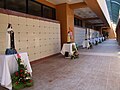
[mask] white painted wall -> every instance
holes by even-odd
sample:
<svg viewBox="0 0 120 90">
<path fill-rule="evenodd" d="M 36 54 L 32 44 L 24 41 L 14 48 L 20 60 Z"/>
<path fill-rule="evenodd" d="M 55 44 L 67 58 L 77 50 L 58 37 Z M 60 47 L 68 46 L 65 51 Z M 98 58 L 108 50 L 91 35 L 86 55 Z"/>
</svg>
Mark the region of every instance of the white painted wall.
<svg viewBox="0 0 120 90">
<path fill-rule="evenodd" d="M 85 28 L 75 27 L 74 28 L 74 35 L 75 43 L 79 46 L 81 46 L 83 42 L 85 39 L 85 38 L 89 39 L 87 38 L 94 38 L 99 37 L 99 32 L 92 29 L 87 28 L 87 37 L 85 37 L 85 33 L 86 29 Z"/>
<path fill-rule="evenodd" d="M 81 46 L 83 41 L 84 39 L 85 41 L 85 28 L 75 27 L 74 28 L 74 33 L 75 43 L 79 46 Z"/>
<path fill-rule="evenodd" d="M 95 31 L 94 29 L 90 29 L 90 38 L 94 38 L 99 37 L 99 31 Z"/>
</svg>

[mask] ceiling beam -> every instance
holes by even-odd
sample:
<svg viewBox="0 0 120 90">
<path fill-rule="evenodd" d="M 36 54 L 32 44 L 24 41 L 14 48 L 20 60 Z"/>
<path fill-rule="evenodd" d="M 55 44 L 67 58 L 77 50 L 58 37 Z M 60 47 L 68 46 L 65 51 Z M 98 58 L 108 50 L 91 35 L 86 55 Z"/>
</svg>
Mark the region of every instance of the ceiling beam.
<svg viewBox="0 0 120 90">
<path fill-rule="evenodd" d="M 100 19 L 108 26 L 109 26 L 109 25 L 100 7 L 97 1 L 98 0 L 85 0 L 85 2 L 88 6 Z"/>
<path fill-rule="evenodd" d="M 85 21 L 85 24 L 92 25 L 92 23 L 88 22 Z"/>
<path fill-rule="evenodd" d="M 84 8 L 88 7 L 86 3 L 85 2 L 82 2 L 78 3 L 70 4 L 70 8 L 73 9 Z"/>
<path fill-rule="evenodd" d="M 92 23 L 92 25 L 102 25 L 100 24 L 104 25 L 104 23 Z"/>
<path fill-rule="evenodd" d="M 94 20 L 99 19 L 101 18 L 95 17 L 91 18 L 83 18 L 83 20 Z"/>
<path fill-rule="evenodd" d="M 98 26 L 105 27 L 105 25 L 100 24 L 102 25 L 93 25 L 96 27 L 100 27 Z"/>
<path fill-rule="evenodd" d="M 83 20 L 83 18 L 79 17 L 81 16 L 75 15 L 73 16 L 81 20 Z"/>
</svg>

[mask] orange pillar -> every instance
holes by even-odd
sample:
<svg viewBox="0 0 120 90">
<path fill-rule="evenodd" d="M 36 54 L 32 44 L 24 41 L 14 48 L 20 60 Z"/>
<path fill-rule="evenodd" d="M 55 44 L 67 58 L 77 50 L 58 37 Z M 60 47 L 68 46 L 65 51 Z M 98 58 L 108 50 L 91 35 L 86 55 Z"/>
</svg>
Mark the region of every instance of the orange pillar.
<svg viewBox="0 0 120 90">
<path fill-rule="evenodd" d="M 74 36 L 74 13 L 73 9 L 71 9 L 69 5 L 66 3 L 63 4 L 60 4 L 56 6 L 56 17 L 59 22 L 60 20 L 61 30 L 61 44 L 64 45 L 62 44 L 67 42 L 67 37 L 69 29 L 69 27 L 72 32 Z M 74 37 L 73 35 L 73 40 L 72 40 L 74 43 Z"/>
</svg>

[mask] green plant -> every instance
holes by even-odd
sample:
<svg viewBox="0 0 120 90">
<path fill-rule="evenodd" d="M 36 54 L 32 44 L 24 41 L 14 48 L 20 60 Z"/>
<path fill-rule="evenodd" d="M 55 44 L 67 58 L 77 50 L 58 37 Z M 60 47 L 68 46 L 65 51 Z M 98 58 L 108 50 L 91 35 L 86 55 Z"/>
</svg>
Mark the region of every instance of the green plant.
<svg viewBox="0 0 120 90">
<path fill-rule="evenodd" d="M 18 90 L 24 88 L 25 87 L 29 87 L 33 85 L 33 81 L 30 74 L 27 70 L 26 66 L 24 66 L 24 64 L 21 59 L 21 57 L 18 53 L 17 55 L 17 58 L 16 58 L 18 65 L 18 71 L 17 71 L 11 75 L 12 81 L 12 85 L 14 90 Z"/>
<path fill-rule="evenodd" d="M 72 47 L 73 55 L 71 55 L 71 59 L 74 59 L 79 58 L 79 54 L 77 49 L 74 44 L 73 46 L 72 44 Z"/>
</svg>

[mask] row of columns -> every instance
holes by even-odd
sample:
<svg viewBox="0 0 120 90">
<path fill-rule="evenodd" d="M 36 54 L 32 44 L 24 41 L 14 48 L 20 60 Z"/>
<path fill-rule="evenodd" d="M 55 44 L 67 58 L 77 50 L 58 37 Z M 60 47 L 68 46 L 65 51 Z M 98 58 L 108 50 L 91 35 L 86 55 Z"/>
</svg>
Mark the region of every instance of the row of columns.
<svg viewBox="0 0 120 90">
<path fill-rule="evenodd" d="M 74 9 L 77 8 L 77 5 L 75 8 L 74 4 L 73 6 L 70 4 L 65 3 L 63 4 L 56 5 L 56 17 L 59 22 L 60 20 L 61 30 L 61 43 L 62 45 L 67 42 L 68 31 L 70 30 L 72 32 L 73 36 L 73 38 L 71 42 L 74 42 Z M 83 7 L 81 8 L 86 7 L 87 7 L 87 6 L 84 2 L 82 5 Z M 82 21 L 82 24 L 85 29 L 85 21 Z"/>
</svg>

